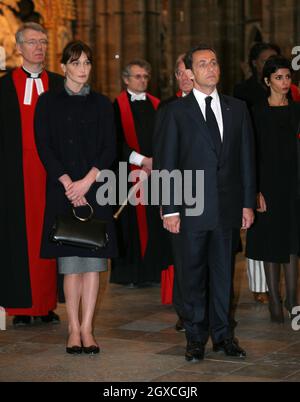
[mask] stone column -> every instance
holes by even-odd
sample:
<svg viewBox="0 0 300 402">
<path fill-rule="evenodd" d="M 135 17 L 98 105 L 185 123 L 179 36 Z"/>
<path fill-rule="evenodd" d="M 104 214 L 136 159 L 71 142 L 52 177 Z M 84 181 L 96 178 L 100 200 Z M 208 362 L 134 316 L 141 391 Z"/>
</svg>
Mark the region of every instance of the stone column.
<svg viewBox="0 0 300 402">
<path fill-rule="evenodd" d="M 218 49 L 221 68 L 221 88 L 226 93 L 231 94 L 234 86 L 242 77 L 240 65 L 244 58 L 244 9 L 241 1 L 233 0 L 224 0 L 225 5 L 222 8 L 220 17 L 221 24 L 219 32 L 221 33 L 217 47 Z"/>
<path fill-rule="evenodd" d="M 121 61 L 123 65 L 127 63 L 131 60 L 135 58 L 146 58 L 146 20 L 145 16 L 146 6 L 146 0 L 123 0 L 123 8 L 124 12 L 123 19 L 123 57 Z"/>
<path fill-rule="evenodd" d="M 160 76 L 161 55 L 160 46 L 161 20 L 161 12 L 162 6 L 161 1 L 157 0 L 147 0 L 146 3 L 145 28 L 146 30 L 146 48 L 145 52 L 147 61 L 149 61 L 152 67 L 152 78 L 149 87 L 149 91 L 155 95 L 160 97 L 160 84 L 159 86 Z"/>
<path fill-rule="evenodd" d="M 295 15 L 296 9 L 294 0 L 273 0 L 273 24 L 272 34 L 270 40 L 278 44 L 281 48 L 282 52 L 285 56 L 290 57 L 291 53 L 291 49 L 296 45 L 295 30 L 296 32 L 295 19 Z"/>
<path fill-rule="evenodd" d="M 97 1 L 95 11 L 95 42 L 94 46 L 95 50 L 95 57 L 93 69 L 94 82 L 96 89 L 106 94 L 108 93 L 108 82 L 107 49 L 107 30 L 108 20 L 107 5 L 107 1 L 103 0 L 104 1 Z"/>
<path fill-rule="evenodd" d="M 159 68 L 160 73 L 158 81 L 158 85 L 160 92 L 161 100 L 171 96 L 174 91 L 174 84 L 173 65 L 174 53 L 173 49 L 175 45 L 173 34 L 173 5 L 172 0 L 163 0 L 162 3 L 160 19 L 160 70 Z"/>
<path fill-rule="evenodd" d="M 86 43 L 93 48 L 95 36 L 94 23 L 94 0 L 76 0 L 77 10 L 78 22 L 76 32 L 76 39 L 81 40 Z M 104 1 L 102 0 L 96 2 L 101 3 Z"/>
<path fill-rule="evenodd" d="M 107 92 L 110 97 L 114 99 L 120 92 L 122 88 L 121 75 L 123 55 L 124 51 L 123 50 L 123 0 L 109 0 L 108 3 L 108 9 L 107 44 L 107 49 L 106 60 L 108 72 L 107 79 L 108 89 L 107 87 Z"/>
</svg>

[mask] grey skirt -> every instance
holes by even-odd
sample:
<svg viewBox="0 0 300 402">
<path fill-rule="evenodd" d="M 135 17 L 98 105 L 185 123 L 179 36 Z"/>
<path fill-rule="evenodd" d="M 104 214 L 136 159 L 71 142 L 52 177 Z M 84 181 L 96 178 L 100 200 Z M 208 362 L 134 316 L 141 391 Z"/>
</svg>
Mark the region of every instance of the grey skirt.
<svg viewBox="0 0 300 402">
<path fill-rule="evenodd" d="M 104 258 L 97 258 L 79 257 L 74 256 L 70 257 L 60 257 L 57 259 L 58 265 L 58 270 L 60 274 L 68 275 L 69 274 L 79 274 L 91 272 L 104 272 L 108 270 L 108 260 Z"/>
</svg>

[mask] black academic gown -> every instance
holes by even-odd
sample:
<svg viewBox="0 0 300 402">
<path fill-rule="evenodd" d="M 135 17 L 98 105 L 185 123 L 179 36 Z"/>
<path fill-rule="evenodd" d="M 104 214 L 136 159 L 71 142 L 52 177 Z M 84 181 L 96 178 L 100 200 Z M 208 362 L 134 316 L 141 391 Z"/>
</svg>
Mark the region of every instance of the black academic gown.
<svg viewBox="0 0 300 402">
<path fill-rule="evenodd" d="M 148 229 L 148 243 L 145 255 L 142 258 L 140 244 L 138 224 L 136 212 L 136 208 L 129 204 L 123 211 L 119 219 L 118 226 L 118 233 L 120 249 L 120 258 L 113 261 L 113 265 L 111 277 L 111 281 L 115 283 L 132 283 L 141 284 L 147 282 L 159 282 L 161 278 L 161 271 L 168 268 L 172 261 L 171 252 L 166 232 L 163 228 L 158 206 L 146 206 L 146 213 Z M 155 118 L 156 112 L 149 98 L 145 101 L 130 102 L 131 109 L 133 114 L 136 132 L 141 154 L 148 157 L 153 157 L 153 138 Z M 119 161 L 124 161 L 128 162 L 132 151 L 125 141 L 125 137 L 122 126 L 120 111 L 117 101 L 114 102 L 118 143 Z"/>
</svg>

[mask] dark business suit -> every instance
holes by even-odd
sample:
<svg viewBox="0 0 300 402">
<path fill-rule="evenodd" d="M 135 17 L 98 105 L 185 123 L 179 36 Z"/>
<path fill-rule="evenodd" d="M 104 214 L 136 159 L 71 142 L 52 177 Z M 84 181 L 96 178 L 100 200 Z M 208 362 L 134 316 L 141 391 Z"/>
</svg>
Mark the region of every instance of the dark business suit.
<svg viewBox="0 0 300 402">
<path fill-rule="evenodd" d="M 204 212 L 197 216 L 187 216 L 185 203 L 181 206 L 175 206 L 175 189 L 171 186 L 171 203 L 163 208 L 163 215 L 179 212 L 181 220 L 180 240 L 182 264 L 180 264 L 184 305 L 182 314 L 184 319 L 188 341 L 207 343 L 210 329 L 214 344 L 221 342 L 230 336 L 228 320 L 231 280 L 232 228 L 241 228 L 243 208 L 254 208 L 256 203 L 253 135 L 249 116 L 245 103 L 230 97 L 220 95 L 220 99 L 224 129 L 222 151 L 218 156 L 215 145 L 193 91 L 191 94 L 169 105 L 163 124 L 163 137 L 160 160 L 160 168 L 170 171 L 177 169 L 181 171 L 190 170 L 194 173 L 198 170 L 204 170 Z M 209 280 L 209 309 L 206 300 L 207 289 L 206 282 L 207 276 Z M 194 193 L 196 182 L 193 176 L 192 187 Z"/>
</svg>

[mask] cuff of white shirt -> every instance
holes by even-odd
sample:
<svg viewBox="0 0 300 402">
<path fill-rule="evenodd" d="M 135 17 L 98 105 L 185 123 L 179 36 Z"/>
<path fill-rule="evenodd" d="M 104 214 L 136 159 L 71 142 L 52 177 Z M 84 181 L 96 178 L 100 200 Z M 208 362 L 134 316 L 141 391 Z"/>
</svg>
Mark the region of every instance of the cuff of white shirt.
<svg viewBox="0 0 300 402">
<path fill-rule="evenodd" d="M 164 218 L 175 216 L 179 216 L 180 215 L 179 211 L 178 213 L 175 213 L 163 215 L 163 219 Z"/>
<path fill-rule="evenodd" d="M 142 166 L 142 161 L 146 157 L 134 151 L 130 154 L 129 161 L 129 163 L 140 167 Z"/>
</svg>

